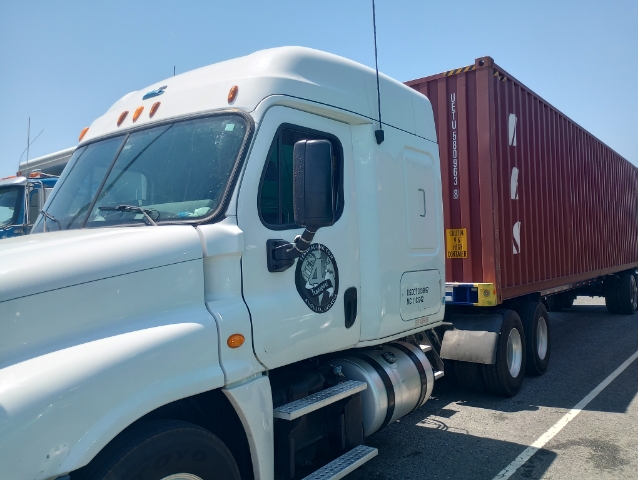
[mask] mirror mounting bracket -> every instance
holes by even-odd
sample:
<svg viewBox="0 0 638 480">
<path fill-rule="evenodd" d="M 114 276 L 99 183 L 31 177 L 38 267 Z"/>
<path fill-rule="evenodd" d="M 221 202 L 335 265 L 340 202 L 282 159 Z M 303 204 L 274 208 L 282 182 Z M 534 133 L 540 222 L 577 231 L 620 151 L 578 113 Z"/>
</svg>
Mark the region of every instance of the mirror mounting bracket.
<svg viewBox="0 0 638 480">
<path fill-rule="evenodd" d="M 282 239 L 271 239 L 267 240 L 267 264 L 269 272 L 282 272 L 294 265 L 295 259 L 299 258 L 311 244 L 316 232 L 311 231 L 306 228 L 302 235 L 297 236 L 292 243 Z"/>
</svg>

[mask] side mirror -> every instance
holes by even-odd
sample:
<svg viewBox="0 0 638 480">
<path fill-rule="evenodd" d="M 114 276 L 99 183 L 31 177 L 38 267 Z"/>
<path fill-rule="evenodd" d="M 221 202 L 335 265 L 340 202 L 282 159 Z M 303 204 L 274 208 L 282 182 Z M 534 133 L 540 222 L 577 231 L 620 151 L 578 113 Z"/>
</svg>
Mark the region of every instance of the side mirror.
<svg viewBox="0 0 638 480">
<path fill-rule="evenodd" d="M 293 206 L 295 223 L 313 232 L 322 227 L 333 225 L 336 217 L 336 203 L 334 183 L 334 172 L 332 144 L 327 140 L 303 140 L 295 143 L 293 153 Z"/>
<path fill-rule="evenodd" d="M 43 206 L 45 201 L 44 186 L 42 182 L 39 181 L 35 182 L 29 182 L 26 188 L 25 209 L 24 222 L 27 227 L 31 227 L 35 222 Z M 36 195 L 33 195 L 35 191 Z"/>
<path fill-rule="evenodd" d="M 269 272 L 283 272 L 292 266 L 295 260 L 303 254 L 311 243 L 317 230 L 322 227 L 333 225 L 336 219 L 336 193 L 334 183 L 334 170 L 332 144 L 327 140 L 303 140 L 295 143 L 293 151 L 293 201 L 294 219 L 296 224 L 305 228 L 304 232 L 295 238 L 292 243 L 279 239 L 273 239 L 267 240 L 267 264 Z"/>
</svg>

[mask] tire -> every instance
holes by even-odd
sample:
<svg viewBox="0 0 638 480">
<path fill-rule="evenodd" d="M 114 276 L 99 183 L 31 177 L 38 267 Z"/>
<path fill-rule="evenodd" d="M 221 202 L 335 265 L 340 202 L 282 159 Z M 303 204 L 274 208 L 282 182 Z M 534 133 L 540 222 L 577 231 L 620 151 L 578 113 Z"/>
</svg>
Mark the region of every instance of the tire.
<svg viewBox="0 0 638 480">
<path fill-rule="evenodd" d="M 193 424 L 179 421 L 153 421 L 137 425 L 126 431 L 108 445 L 85 467 L 72 474 L 71 480 L 161 480 L 169 478 L 173 480 L 240 480 L 239 470 L 231 453 L 220 439 L 208 431 Z"/>
<path fill-rule="evenodd" d="M 493 394 L 511 397 L 517 394 L 521 387 L 526 367 L 526 346 L 525 335 L 522 323 L 518 314 L 512 310 L 499 311 L 503 317 L 503 323 L 498 341 L 495 365 L 481 365 L 486 388 Z"/>
<path fill-rule="evenodd" d="M 620 301 L 618 295 L 618 288 L 619 278 L 615 276 L 607 276 L 604 280 L 605 302 L 608 310 L 610 314 L 621 314 Z"/>
<path fill-rule="evenodd" d="M 635 314 L 638 309 L 638 281 L 634 273 L 622 273 L 617 283 L 618 296 L 620 313 L 631 315 Z"/>
<path fill-rule="evenodd" d="M 458 361 L 454 361 L 454 366 L 453 368 L 456 381 L 463 389 L 476 392 L 481 392 L 485 391 L 485 385 L 481 369 L 482 365 L 481 364 Z"/>
<path fill-rule="evenodd" d="M 558 294 L 554 294 L 547 297 L 546 296 L 547 310 L 554 312 L 559 312 L 562 310 L 563 306 L 563 301 L 562 303 L 560 297 Z"/>
<path fill-rule="evenodd" d="M 572 307 L 574 303 L 575 299 L 575 297 L 570 293 L 565 293 L 560 295 L 560 299 L 559 299 L 561 306 L 562 309 L 568 309 Z"/>
<path fill-rule="evenodd" d="M 518 312 L 522 323 L 525 334 L 526 352 L 526 373 L 538 376 L 545 373 L 549 364 L 551 349 L 551 333 L 549 319 L 549 315 L 544 305 L 539 302 L 528 302 Z"/>
</svg>

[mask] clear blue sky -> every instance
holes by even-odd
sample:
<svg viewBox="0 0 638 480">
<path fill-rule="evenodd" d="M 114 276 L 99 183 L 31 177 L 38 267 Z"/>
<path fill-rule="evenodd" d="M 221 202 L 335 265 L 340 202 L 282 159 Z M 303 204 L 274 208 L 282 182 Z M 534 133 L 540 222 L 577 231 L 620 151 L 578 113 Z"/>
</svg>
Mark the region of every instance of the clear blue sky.
<svg viewBox="0 0 638 480">
<path fill-rule="evenodd" d="M 370 0 L 309 0 L 107 1 L 7 1 L 0 2 L 0 176 L 14 173 L 27 142 L 27 120 L 30 116 L 32 137 L 45 130 L 31 147 L 31 158 L 76 145 L 79 132 L 122 96 L 171 76 L 175 65 L 178 73 L 266 48 L 285 45 L 300 45 L 324 50 L 374 66 Z M 377 23 L 380 71 L 404 81 L 473 63 L 478 56 L 491 55 L 499 65 L 632 162 L 638 165 L 638 0 L 596 1 L 578 0 L 521 2 L 509 0 L 473 1 L 377 0 Z"/>
</svg>

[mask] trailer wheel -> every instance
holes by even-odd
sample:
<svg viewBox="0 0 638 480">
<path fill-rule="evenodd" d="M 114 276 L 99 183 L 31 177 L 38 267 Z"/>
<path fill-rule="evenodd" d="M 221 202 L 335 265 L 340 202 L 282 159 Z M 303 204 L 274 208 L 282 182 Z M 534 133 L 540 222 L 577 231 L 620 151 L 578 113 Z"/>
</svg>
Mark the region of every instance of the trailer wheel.
<svg viewBox="0 0 638 480">
<path fill-rule="evenodd" d="M 156 480 L 240 480 L 240 474 L 236 463 L 231 453 L 221 440 L 207 430 L 190 423 L 178 421 L 154 421 L 137 425 L 122 434 L 98 454 L 92 462 L 72 475 L 73 480 L 108 480 L 133 479 Z"/>
<path fill-rule="evenodd" d="M 635 314 L 638 309 L 638 282 L 634 273 L 623 273 L 620 277 L 617 283 L 617 287 L 620 313 L 631 315 Z"/>
<path fill-rule="evenodd" d="M 560 301 L 562 310 L 563 309 L 568 309 L 572 307 L 574 303 L 575 299 L 575 297 L 570 293 L 564 293 L 560 295 Z"/>
<path fill-rule="evenodd" d="M 485 391 L 485 384 L 481 370 L 482 364 L 458 361 L 454 361 L 453 369 L 455 378 L 458 384 L 464 389 L 471 391 L 480 392 Z"/>
<path fill-rule="evenodd" d="M 558 294 L 554 294 L 547 297 L 546 298 L 547 310 L 554 312 L 560 312 L 563 308 L 563 303 L 560 298 Z"/>
<path fill-rule="evenodd" d="M 530 302 L 525 304 L 519 313 L 524 328 L 526 344 L 526 373 L 534 375 L 540 375 L 544 374 L 548 367 L 550 358 L 551 346 L 551 340 L 549 320 L 549 315 L 544 305 L 539 302 Z"/>
<path fill-rule="evenodd" d="M 522 323 L 518 314 L 512 310 L 502 310 L 503 322 L 498 342 L 496 360 L 495 365 L 482 365 L 483 376 L 487 389 L 494 394 L 510 397 L 516 395 L 521 388 L 526 366 L 526 346 L 525 335 Z"/>
<path fill-rule="evenodd" d="M 618 286 L 619 278 L 615 276 L 607 276 L 604 280 L 605 302 L 608 310 L 610 314 L 621 314 Z"/>
</svg>

